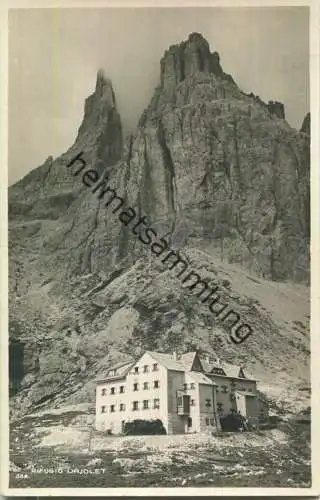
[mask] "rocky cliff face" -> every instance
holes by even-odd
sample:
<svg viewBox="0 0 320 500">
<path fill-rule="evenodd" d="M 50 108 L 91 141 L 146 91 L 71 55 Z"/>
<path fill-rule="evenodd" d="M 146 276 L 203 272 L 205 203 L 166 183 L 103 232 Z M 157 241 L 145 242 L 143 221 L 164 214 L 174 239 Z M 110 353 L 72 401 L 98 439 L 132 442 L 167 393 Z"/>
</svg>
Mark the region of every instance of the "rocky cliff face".
<svg viewBox="0 0 320 500">
<path fill-rule="evenodd" d="M 86 101 L 84 117 L 74 144 L 65 154 L 54 160 L 50 158 L 9 190 L 10 239 L 10 298 L 12 353 L 19 357 L 19 370 L 12 369 L 13 392 L 19 405 L 45 402 L 56 401 L 84 391 L 82 397 L 93 397 L 83 389 L 108 360 L 144 347 L 168 349 L 174 344 L 182 346 L 189 342 L 218 348 L 227 356 L 258 364 L 264 374 L 267 363 L 262 353 L 272 345 L 278 349 L 267 369 L 279 369 L 285 359 L 290 373 L 290 358 L 301 363 L 299 381 L 307 377 L 307 289 L 299 284 L 303 296 L 299 314 L 294 320 L 284 313 L 274 320 L 274 299 L 280 291 L 276 281 L 305 282 L 308 278 L 309 233 L 309 138 L 307 127 L 301 133 L 291 128 L 284 119 L 283 104 L 275 102 L 263 103 L 258 97 L 241 91 L 231 77 L 223 72 L 217 52 L 211 53 L 208 43 L 195 32 L 184 42 L 166 50 L 160 66 L 160 82 L 149 105 L 140 118 L 136 132 L 128 137 L 122 149 L 121 123 L 111 82 L 99 70 L 95 91 Z M 255 327 L 255 337 L 242 348 L 229 345 L 224 335 L 224 327 L 215 323 L 213 327 L 198 302 L 187 296 L 178 281 L 163 270 L 129 228 L 120 223 L 117 217 L 65 166 L 81 152 L 88 167 L 98 171 L 139 216 L 145 215 L 150 226 L 174 248 L 183 249 L 192 263 L 206 278 L 218 280 L 226 300 L 238 306 Z M 263 289 L 275 295 L 270 304 L 262 294 L 256 302 L 257 287 L 249 285 L 251 278 L 239 269 L 247 269 Z M 287 294 L 296 292 L 288 286 Z M 289 321 L 299 322 L 299 328 Z M 78 385 L 75 389 L 72 376 Z"/>
<path fill-rule="evenodd" d="M 310 113 L 307 113 L 307 114 L 304 119 L 301 128 L 301 132 L 307 135 L 308 136 L 310 136 L 310 128 L 311 124 Z"/>
</svg>

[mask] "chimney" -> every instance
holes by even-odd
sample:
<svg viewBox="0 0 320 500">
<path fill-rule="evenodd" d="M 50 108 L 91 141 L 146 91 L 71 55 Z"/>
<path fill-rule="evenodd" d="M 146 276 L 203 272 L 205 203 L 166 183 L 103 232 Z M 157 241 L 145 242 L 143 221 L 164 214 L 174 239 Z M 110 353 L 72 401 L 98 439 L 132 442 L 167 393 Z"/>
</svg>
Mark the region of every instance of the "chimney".
<svg viewBox="0 0 320 500">
<path fill-rule="evenodd" d="M 177 359 L 177 352 L 175 351 L 173 351 L 172 355 L 174 360 L 176 361 Z"/>
</svg>

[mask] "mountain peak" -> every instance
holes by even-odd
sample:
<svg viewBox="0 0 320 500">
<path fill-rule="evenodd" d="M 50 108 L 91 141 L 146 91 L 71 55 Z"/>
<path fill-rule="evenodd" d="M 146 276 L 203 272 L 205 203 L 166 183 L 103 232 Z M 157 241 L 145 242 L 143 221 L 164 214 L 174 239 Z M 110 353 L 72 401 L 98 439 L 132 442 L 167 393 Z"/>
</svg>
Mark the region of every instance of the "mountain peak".
<svg viewBox="0 0 320 500">
<path fill-rule="evenodd" d="M 222 75 L 223 71 L 220 65 L 219 53 L 215 52 L 211 53 L 208 41 L 199 33 L 194 32 L 190 34 L 187 40 L 175 45 L 171 45 L 161 60 L 161 71 L 160 75 L 161 85 L 165 90 L 170 90 L 186 78 L 198 72 L 212 73 L 218 76 Z"/>
<path fill-rule="evenodd" d="M 103 69 L 100 68 L 97 73 L 95 92 L 96 95 L 100 97 L 106 97 L 109 101 L 112 106 L 115 106 L 115 97 L 112 85 L 112 83 L 111 79 L 107 78 L 105 74 Z"/>
<path fill-rule="evenodd" d="M 300 131 L 307 134 L 308 135 L 310 135 L 310 112 L 308 112 L 304 118 Z"/>
<path fill-rule="evenodd" d="M 13 379 L 17 411 L 30 405 L 30 411 L 42 404 L 56 406 L 57 402 L 77 402 L 94 393 L 90 385 L 102 363 L 116 352 L 134 354 L 137 346 L 152 350 L 182 350 L 187 343 L 195 342 L 205 350 L 212 350 L 239 363 L 250 358 L 251 369 L 258 365 L 266 381 L 284 372 L 289 382 L 301 386 L 308 378 L 306 355 L 308 348 L 308 288 L 301 286 L 309 277 L 309 196 L 310 186 L 309 139 L 283 122 L 284 110 L 281 103 L 273 101 L 266 104 L 256 95 L 243 93 L 221 69 L 218 53 L 210 50 L 209 44 L 200 33 L 191 33 L 185 41 L 171 46 L 161 61 L 161 88 L 156 88 L 148 108 L 143 112 L 137 129 L 128 139 L 123 153 L 121 123 L 111 82 L 102 69 L 97 72 L 91 95 L 86 100 L 84 117 L 76 142 L 65 154 L 53 161 L 49 159 L 9 193 L 10 233 L 10 334 L 13 343 L 11 366 L 18 358 L 18 367 Z M 235 327 L 254 329 L 248 357 L 241 345 L 236 346 L 227 338 Z M 209 307 L 199 297 L 209 286 L 215 286 L 222 303 L 211 302 Z M 82 163 L 99 172 L 99 187 L 83 180 Z M 277 346 L 272 356 L 260 357 L 272 344 Z M 286 292 L 279 295 L 277 281 L 285 282 Z M 238 317 L 232 325 L 224 321 L 231 314 Z M 104 183 L 106 179 L 114 191 L 114 196 Z M 75 377 L 79 377 L 83 387 L 74 384 Z M 297 290 L 289 280 L 301 282 Z M 181 258 L 172 259 L 180 251 Z M 297 362 L 304 368 L 297 371 Z"/>
<path fill-rule="evenodd" d="M 84 117 L 78 133 L 78 138 L 87 132 L 95 130 L 105 131 L 114 125 L 121 136 L 121 126 L 120 117 L 117 111 L 116 100 L 111 79 L 107 78 L 102 68 L 97 73 L 95 89 L 93 93 L 85 100 Z"/>
</svg>

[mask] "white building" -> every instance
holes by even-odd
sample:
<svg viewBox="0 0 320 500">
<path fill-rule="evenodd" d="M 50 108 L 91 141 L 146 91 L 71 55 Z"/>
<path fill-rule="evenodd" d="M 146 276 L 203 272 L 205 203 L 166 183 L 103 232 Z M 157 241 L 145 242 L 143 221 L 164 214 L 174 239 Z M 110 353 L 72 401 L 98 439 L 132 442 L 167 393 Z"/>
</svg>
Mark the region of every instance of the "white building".
<svg viewBox="0 0 320 500">
<path fill-rule="evenodd" d="M 243 416 L 256 423 L 258 422 L 260 407 L 255 380 L 246 376 L 243 368 L 213 359 L 208 355 L 197 352 L 190 352 L 180 355 L 146 351 L 138 360 L 116 365 L 109 369 L 105 379 L 98 381 L 96 392 L 96 430 L 109 431 L 115 434 L 121 433 L 124 423 L 138 419 L 147 420 L 160 419 L 168 434 L 211 431 L 220 429 L 220 419 L 232 410 L 240 412 Z"/>
</svg>

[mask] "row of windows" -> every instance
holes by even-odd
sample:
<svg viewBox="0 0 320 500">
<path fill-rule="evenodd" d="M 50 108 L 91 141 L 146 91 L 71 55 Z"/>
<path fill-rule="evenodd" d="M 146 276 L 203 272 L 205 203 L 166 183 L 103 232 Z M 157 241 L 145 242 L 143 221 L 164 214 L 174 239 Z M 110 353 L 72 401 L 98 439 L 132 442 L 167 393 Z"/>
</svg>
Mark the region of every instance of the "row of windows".
<svg viewBox="0 0 320 500">
<path fill-rule="evenodd" d="M 217 392 L 226 393 L 228 393 L 228 387 L 224 385 L 223 384 L 220 388 L 218 387 L 216 388 Z M 147 390 L 151 388 L 151 384 L 148 382 L 143 382 L 142 386 L 143 390 Z M 191 383 L 192 384 L 184 384 L 184 390 L 190 389 L 194 389 L 195 388 L 195 384 Z M 138 391 L 141 384 L 137 383 L 133 383 L 133 391 Z M 160 386 L 160 382 L 156 379 L 153 383 L 153 388 L 159 388 Z M 111 386 L 110 390 L 110 394 L 112 395 L 116 394 L 116 388 Z M 104 388 L 100 391 L 102 396 L 106 396 L 107 394 L 107 390 L 108 389 Z M 125 387 L 120 385 L 119 389 L 119 393 L 124 393 L 125 391 Z M 238 390 L 244 391 L 247 389 L 242 388 Z M 252 392 L 252 389 L 248 388 L 247 391 Z M 209 406 L 211 405 L 207 405 L 205 406 Z"/>
<path fill-rule="evenodd" d="M 189 383 L 191 384 L 184 383 L 183 385 L 183 389 L 186 390 L 191 389 L 191 390 L 195 389 L 195 384 L 193 383 Z"/>
<path fill-rule="evenodd" d="M 149 372 L 151 367 L 148 365 L 143 365 L 145 366 L 141 367 L 141 373 L 147 373 Z M 156 363 L 155 362 L 152 366 L 152 371 L 158 371 L 158 364 Z M 133 371 L 134 374 L 139 374 L 139 368 L 140 367 L 136 366 Z"/>
<path fill-rule="evenodd" d="M 126 409 L 126 405 L 122 403 L 119 406 L 119 411 L 125 411 Z M 113 404 L 114 405 L 110 405 L 110 413 L 114 413 L 116 410 L 116 406 Z M 106 413 L 106 406 L 101 406 L 101 413 Z"/>
<path fill-rule="evenodd" d="M 115 387 L 111 387 L 110 390 L 110 394 L 112 395 L 116 394 L 116 389 Z M 101 395 L 104 396 L 108 395 L 107 394 L 107 389 L 105 388 L 104 387 L 101 391 Z M 125 392 L 125 388 L 124 386 L 120 386 L 119 389 L 119 393 L 123 393 Z"/>
<path fill-rule="evenodd" d="M 149 400 L 143 400 L 142 403 L 142 408 L 140 403 L 140 409 L 151 409 L 151 405 Z M 156 398 L 157 399 L 153 399 L 153 409 L 159 409 L 160 407 L 160 399 Z M 133 401 L 132 404 L 132 411 L 140 410 L 139 409 L 139 401 Z M 126 406 L 124 403 L 120 403 L 119 407 L 119 411 L 124 411 L 126 410 Z M 110 413 L 114 413 L 116 410 L 116 405 L 112 404 L 114 405 L 110 405 Z M 106 413 L 107 411 L 107 407 L 105 406 L 101 406 L 101 413 Z"/>
<path fill-rule="evenodd" d="M 219 392 L 224 393 L 228 393 L 228 386 L 224 385 L 222 385 L 216 387 L 216 391 Z M 195 385 L 194 383 L 190 383 L 190 384 L 185 383 L 183 384 L 183 388 L 186 392 L 186 390 L 191 390 L 195 389 Z M 239 388 L 238 390 L 243 391 L 247 391 L 252 392 L 252 389 Z"/>
<path fill-rule="evenodd" d="M 216 388 L 216 392 L 228 393 L 228 386 L 223 385 L 221 386 L 217 386 Z"/>
<path fill-rule="evenodd" d="M 151 387 L 150 386 L 149 382 L 144 382 L 142 386 L 143 388 L 143 390 L 147 390 Z M 160 383 L 159 380 L 155 380 L 153 383 L 153 388 L 158 388 L 160 387 Z M 139 383 L 134 383 L 133 386 L 133 391 L 138 391 L 140 386 Z"/>
<path fill-rule="evenodd" d="M 205 422 L 207 426 L 211 425 L 215 425 L 215 422 L 213 418 L 207 418 L 206 417 Z M 192 418 L 190 417 L 188 417 L 188 427 L 191 428 L 192 426 Z"/>
<path fill-rule="evenodd" d="M 211 399 L 206 399 L 205 402 L 205 406 L 207 407 L 211 407 L 212 404 Z M 182 406 L 183 405 L 183 401 L 181 396 L 177 398 L 177 402 L 178 406 Z M 190 406 L 195 406 L 196 404 L 195 400 L 193 399 L 191 399 L 190 402 Z"/>
<path fill-rule="evenodd" d="M 216 392 L 227 393 L 228 393 L 229 388 L 226 385 L 216 386 Z M 252 390 L 250 387 L 249 389 L 243 388 L 238 388 L 237 390 L 241 391 L 245 391 L 252 392 Z M 231 390 L 234 391 L 234 389 Z"/>
<path fill-rule="evenodd" d="M 143 390 L 147 390 L 149 389 L 151 384 L 148 383 L 150 382 L 144 382 L 142 388 L 143 386 Z M 157 380 L 156 379 L 153 383 L 153 388 L 159 388 L 160 386 L 160 382 Z M 133 391 L 138 391 L 139 389 L 139 385 L 138 383 L 134 383 L 133 386 Z M 110 394 L 112 395 L 116 394 L 116 389 L 115 387 L 111 387 L 110 390 Z M 108 395 L 107 394 L 107 389 L 105 388 L 104 387 L 101 391 L 101 395 L 104 396 Z M 119 393 L 123 393 L 125 392 L 125 388 L 124 386 L 120 386 L 119 389 Z"/>
<path fill-rule="evenodd" d="M 205 422 L 207 426 L 212 425 L 216 424 L 215 423 L 213 418 L 207 418 L 206 417 Z"/>
</svg>

